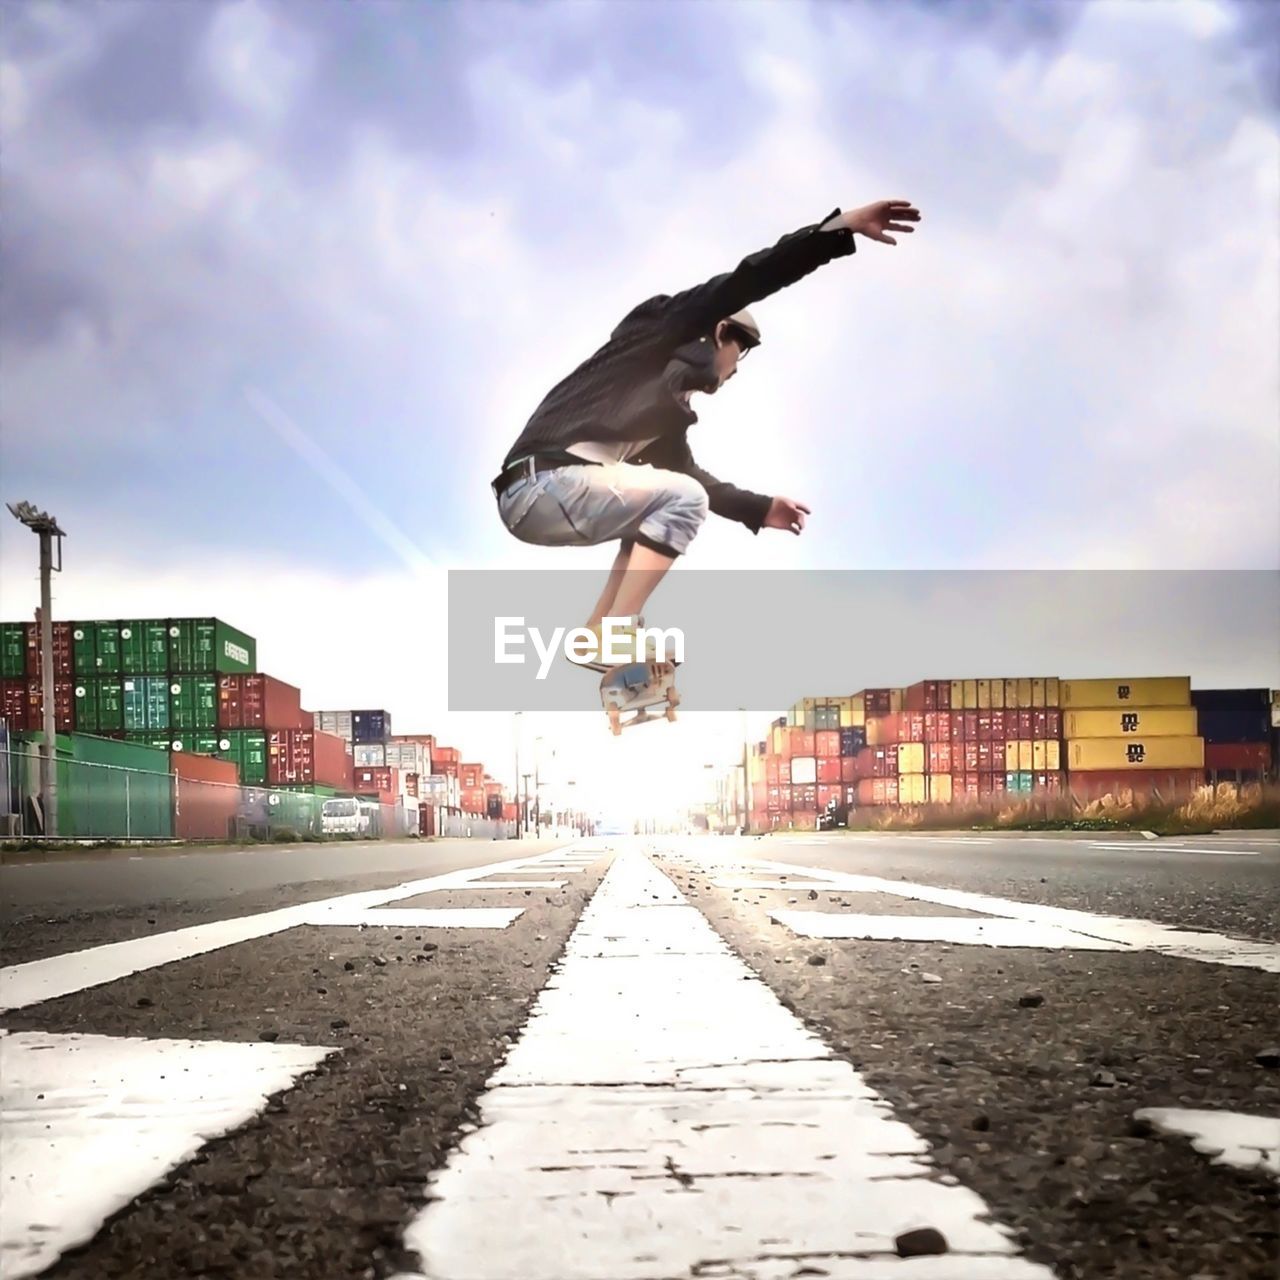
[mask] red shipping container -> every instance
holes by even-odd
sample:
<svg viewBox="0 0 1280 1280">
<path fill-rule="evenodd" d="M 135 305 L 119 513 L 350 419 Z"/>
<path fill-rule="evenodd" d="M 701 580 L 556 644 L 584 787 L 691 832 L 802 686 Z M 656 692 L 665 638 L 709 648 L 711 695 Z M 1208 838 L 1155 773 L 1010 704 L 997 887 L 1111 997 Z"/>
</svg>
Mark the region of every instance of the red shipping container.
<svg viewBox="0 0 1280 1280">
<path fill-rule="evenodd" d="M 460 761 L 460 750 L 456 748 L 440 746 L 433 748 L 433 760 L 437 759 L 442 763 L 447 763 L 455 766 L 455 776 L 456 774 L 456 767 Z"/>
<path fill-rule="evenodd" d="M 837 755 L 828 757 L 819 757 L 817 761 L 817 783 L 837 783 L 841 781 L 841 757 Z"/>
<path fill-rule="evenodd" d="M 817 784 L 807 784 L 802 786 L 794 786 L 792 790 L 794 810 L 817 810 Z"/>
<path fill-rule="evenodd" d="M 1052 708 L 1047 711 L 1047 729 L 1046 738 L 1051 739 L 1060 739 L 1062 735 L 1062 718 L 1061 709 Z"/>
<path fill-rule="evenodd" d="M 57 680 L 54 686 L 55 732 L 72 732 L 74 728 L 75 698 L 73 682 Z M 42 732 L 44 707 L 41 679 L 29 679 L 26 683 L 27 710 L 26 715 L 28 730 Z"/>
<path fill-rule="evenodd" d="M 993 736 L 993 719 L 990 711 L 978 711 L 977 716 L 977 738 L 979 742 L 991 743 Z"/>
<path fill-rule="evenodd" d="M 991 775 L 993 794 L 998 795 L 1006 792 L 1006 784 L 1007 780 L 1005 772 L 998 770 Z"/>
<path fill-rule="evenodd" d="M 756 782 L 752 784 L 752 793 L 751 806 L 754 811 L 763 811 L 767 809 L 768 788 L 766 784 L 762 782 Z"/>
<path fill-rule="evenodd" d="M 965 772 L 958 775 L 953 774 L 953 796 L 967 800 L 978 800 L 980 793 L 979 775 L 975 772 Z"/>
<path fill-rule="evenodd" d="M 950 742 L 952 734 L 952 716 L 950 711 L 944 710 L 924 713 L 924 742 Z"/>
<path fill-rule="evenodd" d="M 1099 798 L 1106 794 L 1118 795 L 1130 790 L 1136 798 L 1158 794 L 1163 799 L 1186 796 L 1205 783 L 1205 770 L 1196 768 L 1162 770 L 1127 770 L 1071 771 L 1066 774 L 1066 787 L 1076 801 L 1087 801 Z"/>
<path fill-rule="evenodd" d="M 1204 749 L 1205 770 L 1214 772 L 1218 771 L 1233 772 L 1239 771 L 1252 772 L 1264 771 L 1270 768 L 1272 757 L 1271 747 L 1269 742 L 1221 743 L 1206 743 Z"/>
<path fill-rule="evenodd" d="M 474 763 L 460 762 L 459 767 L 459 777 L 460 787 L 466 789 L 478 787 L 483 785 L 484 767 L 481 763 Z"/>
<path fill-rule="evenodd" d="M 993 710 L 989 713 L 991 718 L 991 741 L 1001 743 L 1005 742 L 1006 724 L 1006 714 L 1004 710 Z"/>
<path fill-rule="evenodd" d="M 863 779 L 858 786 L 858 803 L 865 805 L 896 805 L 898 801 L 898 779 L 894 778 L 883 778 Z"/>
<path fill-rule="evenodd" d="M 776 786 L 769 786 L 767 789 L 766 804 L 767 811 L 774 812 L 778 811 L 782 808 L 780 788 Z"/>
<path fill-rule="evenodd" d="M 354 769 L 352 756 L 348 752 L 348 745 L 345 739 L 326 732 L 313 731 L 313 783 L 331 787 L 343 792 L 354 791 Z"/>
<path fill-rule="evenodd" d="M 1043 740 L 1050 737 L 1048 712 L 1044 709 L 1035 709 L 1031 711 L 1032 725 L 1031 738 L 1038 740 Z"/>
<path fill-rule="evenodd" d="M 239 808 L 240 793 L 236 762 L 210 756 L 179 752 L 170 752 L 170 771 L 176 776 L 173 786 L 174 836 L 180 839 L 228 840 Z"/>
<path fill-rule="evenodd" d="M 1030 709 L 1021 709 L 1018 713 L 1018 725 L 1016 737 L 1020 740 L 1029 740 L 1034 738 L 1033 728 L 1034 730 L 1035 712 Z M 1016 736 L 1011 734 L 1010 737 Z"/>
<path fill-rule="evenodd" d="M 979 750 L 980 744 L 975 741 L 966 741 L 962 746 L 962 751 L 956 752 L 953 748 L 953 768 L 960 767 L 964 773 L 974 773 L 978 772 Z"/>
<path fill-rule="evenodd" d="M 396 769 L 390 767 L 361 766 L 353 768 L 353 783 L 352 790 L 361 795 L 391 795 L 394 803 Z"/>
<path fill-rule="evenodd" d="M 0 718 L 4 719 L 11 731 L 21 731 L 28 728 L 28 713 L 27 682 L 23 679 L 7 679 L 0 682 Z"/>
<path fill-rule="evenodd" d="M 991 773 L 998 768 L 1003 772 L 1005 760 L 1005 749 L 1003 743 L 994 743 L 990 741 L 979 741 L 976 745 L 977 768 L 979 772 Z M 973 744 L 966 744 L 966 770 L 968 767 L 968 746 Z"/>
<path fill-rule="evenodd" d="M 765 780 L 768 785 L 775 786 L 780 782 L 780 768 L 781 760 L 776 756 L 767 756 L 765 759 Z"/>
<path fill-rule="evenodd" d="M 302 710 L 299 689 L 264 673 L 220 675 L 218 702 L 218 728 L 306 729 L 314 727 L 314 716 Z"/>
<path fill-rule="evenodd" d="M 267 783 L 271 785 L 314 783 L 314 730 L 283 729 L 267 731 Z"/>
<path fill-rule="evenodd" d="M 855 757 L 841 757 L 841 781 L 845 783 L 853 783 L 857 778 L 856 765 L 856 761 Z"/>
<path fill-rule="evenodd" d="M 968 710 L 963 713 L 965 722 L 964 735 L 965 742 L 976 742 L 978 739 L 978 711 L 974 710 Z"/>
<path fill-rule="evenodd" d="M 927 744 L 926 750 L 927 760 L 927 772 L 931 774 L 944 773 L 950 773 L 952 769 L 953 749 L 951 742 L 941 741 Z"/>
<path fill-rule="evenodd" d="M 71 678 L 74 674 L 74 653 L 71 623 L 67 622 L 54 622 L 52 628 L 53 663 L 55 680 L 59 677 Z M 40 628 L 36 623 L 25 623 L 26 654 L 25 673 L 28 677 L 38 677 L 42 675 Z"/>
<path fill-rule="evenodd" d="M 788 812 L 791 810 L 793 801 L 792 793 L 793 789 L 790 784 L 784 784 L 779 786 L 779 807 L 781 811 Z"/>
<path fill-rule="evenodd" d="M 815 732 L 815 752 L 817 756 L 840 756 L 840 735 L 839 730 L 821 730 Z"/>
<path fill-rule="evenodd" d="M 979 798 L 988 798 L 992 795 L 993 785 L 993 778 L 990 772 L 978 773 L 978 792 Z"/>
<path fill-rule="evenodd" d="M 792 743 L 793 747 L 792 756 L 808 757 L 816 755 L 816 732 L 798 729 L 793 729 Z"/>
<path fill-rule="evenodd" d="M 405 775 L 404 790 L 406 796 L 415 799 L 419 798 L 419 774 L 415 773 L 409 773 Z"/>
<path fill-rule="evenodd" d="M 459 764 L 455 761 L 441 761 L 433 758 L 433 771 L 441 776 L 457 777 Z"/>
<path fill-rule="evenodd" d="M 927 680 L 908 687 L 905 693 L 903 706 L 905 710 L 925 712 L 932 712 L 951 709 L 951 681 Z"/>
<path fill-rule="evenodd" d="M 824 810 L 833 801 L 838 805 L 842 802 L 843 788 L 840 783 L 834 784 L 819 784 L 817 788 L 817 805 L 820 810 Z"/>
<path fill-rule="evenodd" d="M 953 744 L 965 741 L 965 712 L 954 710 L 951 713 L 951 732 L 950 737 Z"/>
<path fill-rule="evenodd" d="M 864 713 L 867 718 L 887 716 L 891 711 L 891 691 L 888 687 L 862 690 L 862 696 L 864 700 Z"/>
</svg>

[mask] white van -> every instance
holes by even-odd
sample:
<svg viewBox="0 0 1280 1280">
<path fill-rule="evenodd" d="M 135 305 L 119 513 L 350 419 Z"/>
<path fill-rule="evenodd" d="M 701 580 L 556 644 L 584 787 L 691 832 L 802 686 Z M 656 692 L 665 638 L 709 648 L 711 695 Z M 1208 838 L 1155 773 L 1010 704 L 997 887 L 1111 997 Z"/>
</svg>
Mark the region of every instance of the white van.
<svg viewBox="0 0 1280 1280">
<path fill-rule="evenodd" d="M 324 802 L 321 813 L 321 832 L 326 835 L 334 834 L 365 835 L 370 832 L 372 824 L 372 806 L 355 798 L 331 798 Z"/>
</svg>

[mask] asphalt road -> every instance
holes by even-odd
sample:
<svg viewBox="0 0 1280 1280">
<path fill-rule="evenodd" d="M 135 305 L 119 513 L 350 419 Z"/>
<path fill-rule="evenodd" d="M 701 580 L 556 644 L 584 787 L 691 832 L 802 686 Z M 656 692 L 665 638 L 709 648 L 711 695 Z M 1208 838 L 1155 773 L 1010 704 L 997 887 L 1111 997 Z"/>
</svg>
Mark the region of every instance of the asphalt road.
<svg viewBox="0 0 1280 1280">
<path fill-rule="evenodd" d="M 661 1280 L 679 1277 L 979 1280 L 1273 1280 L 1280 1263 L 1280 1171 L 1214 1161 L 1150 1109 L 1243 1115 L 1245 1165 L 1280 1121 L 1280 836 L 1265 834 L 1153 842 L 1086 838 L 851 836 L 546 843 L 452 842 L 109 855 L 0 867 L 0 1064 L 5 1148 L 0 1167 L 0 1271 L 7 1276 L 429 1277 L 433 1280 Z M 895 1240 L 919 1227 L 940 1231 L 948 1255 L 902 1262 Z"/>
</svg>

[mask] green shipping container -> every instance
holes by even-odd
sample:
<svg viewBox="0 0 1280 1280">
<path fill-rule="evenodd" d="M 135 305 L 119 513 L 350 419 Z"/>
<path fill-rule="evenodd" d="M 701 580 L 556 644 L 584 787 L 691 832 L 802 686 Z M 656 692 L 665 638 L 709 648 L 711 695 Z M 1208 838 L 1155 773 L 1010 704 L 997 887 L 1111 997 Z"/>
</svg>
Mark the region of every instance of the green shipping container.
<svg viewBox="0 0 1280 1280">
<path fill-rule="evenodd" d="M 74 622 L 72 626 L 73 660 L 74 673 L 78 676 L 116 674 L 120 673 L 120 625 L 115 622 Z"/>
<path fill-rule="evenodd" d="M 58 835 L 69 838 L 172 838 L 172 783 L 167 752 L 129 742 L 78 734 L 56 736 L 58 803 Z M 29 761 L 30 784 L 38 790 L 38 762 L 34 752 Z M 21 737 L 36 744 L 43 740 L 42 734 L 26 734 Z"/>
<path fill-rule="evenodd" d="M 219 754 L 221 738 L 217 732 L 208 730 L 182 731 L 175 730 L 172 743 L 172 750 L 196 754 L 215 756 Z"/>
<path fill-rule="evenodd" d="M 0 677 L 8 679 L 25 677 L 26 646 L 24 625 L 20 623 L 2 623 L 0 627 Z"/>
<path fill-rule="evenodd" d="M 169 729 L 169 682 L 165 677 L 128 676 L 123 678 L 124 708 L 124 727 L 126 731 L 165 730 Z"/>
<path fill-rule="evenodd" d="M 79 731 L 88 734 L 116 733 L 124 730 L 123 684 L 120 676 L 89 676 L 78 678 L 74 687 L 76 726 Z"/>
<path fill-rule="evenodd" d="M 273 830 L 290 829 L 302 834 L 309 832 L 320 833 L 320 814 L 324 800 L 322 796 L 279 789 L 274 789 L 268 794 L 268 827 Z"/>
<path fill-rule="evenodd" d="M 133 731 L 125 733 L 124 738 L 127 742 L 151 749 L 169 751 L 172 747 L 172 740 L 168 732 L 162 731 Z"/>
<path fill-rule="evenodd" d="M 127 675 L 164 674 L 169 671 L 169 646 L 168 623 L 164 620 L 129 620 L 120 623 L 120 671 Z"/>
<path fill-rule="evenodd" d="M 240 782 L 246 785 L 265 785 L 267 772 L 267 757 L 266 734 L 260 730 L 225 730 L 220 734 L 218 756 L 236 763 Z"/>
<path fill-rule="evenodd" d="M 219 686 L 217 678 L 211 675 L 191 675 L 187 676 L 174 676 L 169 686 L 170 700 L 168 724 L 171 730 L 216 729 L 219 697 Z"/>
<path fill-rule="evenodd" d="M 324 799 L 332 798 L 338 794 L 337 789 L 332 787 L 319 784 L 280 784 L 274 789 L 278 790 L 318 796 Z"/>
<path fill-rule="evenodd" d="M 213 671 L 223 673 L 255 672 L 256 668 L 256 640 L 216 618 L 202 619 L 171 619 L 168 624 L 169 670 L 175 673 L 197 673 Z"/>
</svg>

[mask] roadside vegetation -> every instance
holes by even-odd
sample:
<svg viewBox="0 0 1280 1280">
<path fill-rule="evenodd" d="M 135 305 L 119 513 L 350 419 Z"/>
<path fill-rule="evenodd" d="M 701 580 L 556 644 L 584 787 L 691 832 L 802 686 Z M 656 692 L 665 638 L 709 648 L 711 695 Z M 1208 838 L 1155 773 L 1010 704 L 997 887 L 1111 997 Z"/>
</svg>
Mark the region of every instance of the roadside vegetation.
<svg viewBox="0 0 1280 1280">
<path fill-rule="evenodd" d="M 1166 800 L 1121 789 L 1083 805 L 1065 796 L 1036 796 L 1004 797 L 996 804 L 922 806 L 887 810 L 863 809 L 850 812 L 846 829 L 866 831 L 1021 830 L 1146 831 L 1165 836 L 1204 834 L 1227 829 L 1280 829 L 1280 786 L 1273 785 L 1221 783 L 1200 788 L 1186 800 Z"/>
</svg>

